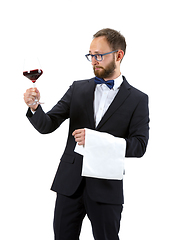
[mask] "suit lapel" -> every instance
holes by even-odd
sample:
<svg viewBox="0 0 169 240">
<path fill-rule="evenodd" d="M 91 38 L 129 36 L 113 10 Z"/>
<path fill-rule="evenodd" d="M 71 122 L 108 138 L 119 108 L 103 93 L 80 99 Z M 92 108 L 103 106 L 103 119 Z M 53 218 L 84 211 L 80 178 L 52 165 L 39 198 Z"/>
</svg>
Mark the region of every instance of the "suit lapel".
<svg viewBox="0 0 169 240">
<path fill-rule="evenodd" d="M 100 129 L 103 124 L 105 124 L 105 123 L 114 113 L 123 103 L 125 100 L 130 94 L 130 88 L 131 88 L 127 81 L 126 80 L 124 76 L 123 78 L 123 82 L 118 93 L 108 109 L 98 125 L 96 129 Z"/>
<path fill-rule="evenodd" d="M 93 129 L 95 128 L 94 115 L 94 109 L 93 105 L 94 99 L 94 92 L 96 84 L 95 85 L 94 78 L 93 78 L 89 80 L 86 88 L 85 89 L 85 94 L 84 96 L 86 108 L 90 123 L 91 124 L 91 128 Z"/>
</svg>

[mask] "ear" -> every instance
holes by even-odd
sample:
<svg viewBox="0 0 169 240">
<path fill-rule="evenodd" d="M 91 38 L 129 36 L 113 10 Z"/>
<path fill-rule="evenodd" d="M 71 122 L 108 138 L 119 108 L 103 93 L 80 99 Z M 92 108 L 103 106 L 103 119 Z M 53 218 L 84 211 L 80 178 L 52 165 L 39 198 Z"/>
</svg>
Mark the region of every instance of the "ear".
<svg viewBox="0 0 169 240">
<path fill-rule="evenodd" d="M 119 50 L 117 53 L 116 57 L 117 56 L 116 60 L 117 58 L 117 61 L 120 61 L 121 62 L 123 58 L 124 54 L 124 51 L 123 50 Z"/>
</svg>

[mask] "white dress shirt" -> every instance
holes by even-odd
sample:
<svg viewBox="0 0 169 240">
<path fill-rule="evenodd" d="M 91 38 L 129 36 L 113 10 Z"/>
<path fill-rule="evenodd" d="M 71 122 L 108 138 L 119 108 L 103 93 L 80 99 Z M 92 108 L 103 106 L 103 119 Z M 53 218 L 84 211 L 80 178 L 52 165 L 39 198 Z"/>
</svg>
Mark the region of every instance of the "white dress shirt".
<svg viewBox="0 0 169 240">
<path fill-rule="evenodd" d="M 114 80 L 114 86 L 111 90 L 106 84 L 97 84 L 95 89 L 94 98 L 94 112 L 95 126 L 97 127 L 98 124 L 114 99 L 117 94 L 119 90 L 120 86 L 122 83 L 123 82 L 122 75 L 119 76 L 119 77 Z"/>
</svg>

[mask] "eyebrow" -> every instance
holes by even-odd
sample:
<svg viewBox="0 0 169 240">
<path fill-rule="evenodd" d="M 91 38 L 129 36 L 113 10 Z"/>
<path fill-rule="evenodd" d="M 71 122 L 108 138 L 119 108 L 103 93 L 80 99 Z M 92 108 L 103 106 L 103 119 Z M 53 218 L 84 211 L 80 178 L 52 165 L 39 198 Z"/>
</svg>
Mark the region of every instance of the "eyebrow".
<svg viewBox="0 0 169 240">
<path fill-rule="evenodd" d="M 98 54 L 102 54 L 98 52 L 100 51 L 96 51 L 93 53 Z M 90 55 L 91 53 L 91 51 L 89 50 Z"/>
</svg>

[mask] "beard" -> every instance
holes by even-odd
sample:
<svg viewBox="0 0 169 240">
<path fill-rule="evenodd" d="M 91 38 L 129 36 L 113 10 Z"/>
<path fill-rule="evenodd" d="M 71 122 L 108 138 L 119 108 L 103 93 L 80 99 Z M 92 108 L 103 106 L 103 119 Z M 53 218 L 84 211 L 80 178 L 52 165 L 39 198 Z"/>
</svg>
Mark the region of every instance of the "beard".
<svg viewBox="0 0 169 240">
<path fill-rule="evenodd" d="M 93 66 L 94 73 L 96 77 L 101 78 L 108 78 L 112 76 L 116 68 L 115 59 L 113 59 L 113 61 L 108 65 L 104 68 L 100 66 Z M 100 70 L 95 70 L 95 68 L 100 68 Z"/>
</svg>

